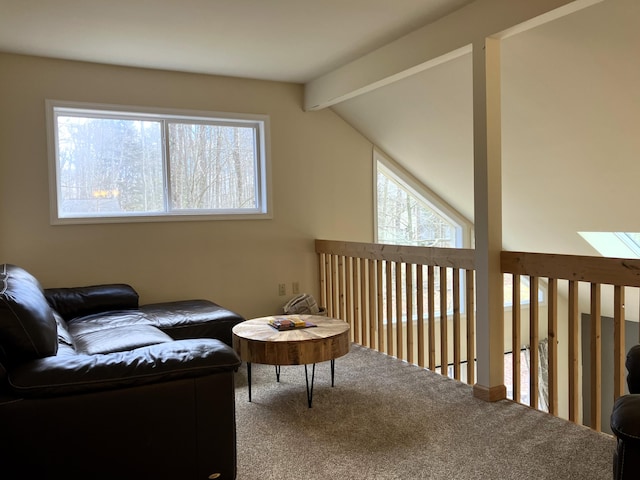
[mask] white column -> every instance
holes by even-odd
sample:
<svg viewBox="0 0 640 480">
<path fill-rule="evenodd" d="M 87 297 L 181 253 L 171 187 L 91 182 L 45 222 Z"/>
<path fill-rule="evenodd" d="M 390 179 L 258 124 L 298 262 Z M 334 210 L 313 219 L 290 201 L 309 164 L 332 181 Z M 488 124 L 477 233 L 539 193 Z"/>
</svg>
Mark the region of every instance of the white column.
<svg viewBox="0 0 640 480">
<path fill-rule="evenodd" d="M 500 269 L 500 254 L 502 247 L 501 119 L 500 84 L 500 39 L 486 38 L 473 43 L 474 177 L 476 277 L 477 311 L 476 321 L 477 357 L 478 376 L 473 395 L 488 401 L 496 401 L 506 397 L 506 389 L 504 385 L 504 332 L 503 281 Z"/>
</svg>

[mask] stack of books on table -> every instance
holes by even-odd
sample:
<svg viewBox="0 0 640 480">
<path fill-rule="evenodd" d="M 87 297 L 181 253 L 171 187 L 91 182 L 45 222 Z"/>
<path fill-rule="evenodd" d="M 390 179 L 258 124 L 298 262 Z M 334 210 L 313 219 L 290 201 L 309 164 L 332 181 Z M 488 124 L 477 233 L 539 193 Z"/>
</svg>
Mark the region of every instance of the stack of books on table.
<svg viewBox="0 0 640 480">
<path fill-rule="evenodd" d="M 314 323 L 306 321 L 297 315 L 284 315 L 282 316 L 274 316 L 269 319 L 269 325 L 277 330 L 288 330 L 313 327 L 317 326 Z"/>
</svg>

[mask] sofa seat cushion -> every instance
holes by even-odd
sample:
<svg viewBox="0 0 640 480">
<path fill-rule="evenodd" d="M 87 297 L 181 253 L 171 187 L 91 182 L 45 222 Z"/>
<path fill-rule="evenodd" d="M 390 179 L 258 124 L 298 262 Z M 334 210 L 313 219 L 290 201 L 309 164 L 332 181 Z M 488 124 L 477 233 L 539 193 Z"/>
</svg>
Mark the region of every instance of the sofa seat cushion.
<svg viewBox="0 0 640 480">
<path fill-rule="evenodd" d="M 9 364 L 16 364 L 26 360 L 46 357 L 56 354 L 58 343 L 56 320 L 39 283 L 33 276 L 23 269 L 14 265 L 2 264 L 0 268 L 0 345 L 6 356 L 5 361 Z"/>
<path fill-rule="evenodd" d="M 57 355 L 27 362 L 11 370 L 8 374 L 8 384 L 12 393 L 23 398 L 43 397 L 69 395 L 137 386 L 227 372 L 235 372 L 240 364 L 240 360 L 234 350 L 217 339 L 192 339 L 175 341 L 101 355 Z"/>
<path fill-rule="evenodd" d="M 67 321 L 68 330 L 74 338 L 88 333 L 106 328 L 123 327 L 134 325 L 150 325 L 158 328 L 174 339 L 203 338 L 218 338 L 231 347 L 232 341 L 232 327 L 245 320 L 241 316 L 208 300 L 184 300 L 144 305 L 134 310 L 121 310 L 111 311 L 73 318 Z"/>
<path fill-rule="evenodd" d="M 78 334 L 73 339 L 77 353 L 90 355 L 97 354 L 103 354 L 124 351 L 146 346 L 174 341 L 171 337 L 157 328 L 149 325 L 129 325 L 124 327 L 104 328 Z"/>
<path fill-rule="evenodd" d="M 111 311 L 73 318 L 67 322 L 67 327 L 69 332 L 74 338 L 79 336 L 88 334 L 92 332 L 111 328 L 152 325 L 151 321 L 144 313 L 139 310 L 118 310 L 116 311 Z"/>
</svg>

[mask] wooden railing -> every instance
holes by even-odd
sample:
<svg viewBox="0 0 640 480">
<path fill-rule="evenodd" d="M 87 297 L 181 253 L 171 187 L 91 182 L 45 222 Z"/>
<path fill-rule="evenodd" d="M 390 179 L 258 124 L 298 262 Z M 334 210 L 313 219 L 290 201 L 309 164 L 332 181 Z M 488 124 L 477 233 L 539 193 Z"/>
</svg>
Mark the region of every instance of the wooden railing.
<svg viewBox="0 0 640 480">
<path fill-rule="evenodd" d="M 321 303 L 327 307 L 328 315 L 346 320 L 351 326 L 352 341 L 435 371 L 444 365 L 444 375 L 451 363 L 454 378 L 462 380 L 462 368 L 468 358 L 475 359 L 474 282 L 474 251 L 467 249 L 430 248 L 316 240 L 316 248 L 320 261 Z M 474 383 L 475 368 L 466 368 L 465 381 L 470 384 Z"/>
<path fill-rule="evenodd" d="M 614 333 L 613 338 L 613 372 L 605 372 L 608 376 L 613 374 L 613 397 L 617 398 L 625 393 L 625 298 L 629 290 L 640 287 L 640 260 L 514 252 L 503 251 L 501 255 L 501 266 L 504 273 L 512 276 L 514 285 L 519 284 L 521 275 L 528 277 L 530 286 L 528 322 L 523 323 L 530 331 L 529 340 L 530 352 L 538 352 L 538 331 L 540 324 L 538 288 L 541 281 L 546 283 L 547 291 L 548 371 L 548 411 L 553 414 L 558 415 L 559 392 L 562 386 L 558 379 L 560 357 L 557 347 L 563 343 L 567 346 L 568 383 L 566 387 L 568 406 L 568 418 L 575 422 L 580 422 L 580 381 L 581 377 L 580 318 L 582 312 L 590 315 L 590 331 L 581 333 L 589 336 L 590 361 L 588 366 L 590 383 L 590 413 L 588 421 L 592 428 L 599 430 L 602 422 L 601 388 L 602 384 L 602 312 L 604 308 L 612 312 Z M 537 408 L 539 385 L 539 355 L 531 354 L 530 359 L 530 404 Z M 512 342 L 518 341 L 523 320 L 520 314 L 522 308 L 518 289 L 513 288 Z M 613 290 L 609 305 L 602 305 L 602 289 L 606 285 Z M 520 380 L 514 373 L 513 384 L 514 398 L 519 399 Z M 559 320 L 566 319 L 567 333 L 563 339 L 559 334 Z M 566 302 L 566 318 L 559 315 L 559 304 Z M 588 294 L 589 301 L 580 303 L 580 290 Z M 513 372 L 519 371 L 515 354 Z"/>
<path fill-rule="evenodd" d="M 346 320 L 351 326 L 352 341 L 471 384 L 475 382 L 475 327 L 474 250 L 433 248 L 316 240 L 316 249 L 319 259 L 322 305 L 327 307 L 328 315 Z M 568 403 L 568 413 L 562 416 L 580 423 L 581 377 L 580 316 L 583 311 L 590 314 L 590 404 L 589 426 L 599 431 L 601 422 L 602 344 L 601 332 L 602 285 L 611 285 L 613 290 L 612 306 L 607 307 L 614 319 L 614 397 L 622 396 L 625 386 L 625 291 L 630 287 L 640 287 L 640 260 L 511 252 L 501 252 L 501 269 L 513 281 L 512 298 L 508 298 L 510 317 L 505 326 L 506 331 L 511 330 L 510 340 L 506 338 L 504 352 L 512 352 L 511 378 L 504 378 L 512 387 L 512 399 L 521 402 L 520 349 L 524 344 L 532 353 L 529 358 L 528 405 L 538 409 L 540 359 L 537 355 L 541 325 L 548 343 L 548 358 L 543 366 L 548 370 L 548 412 L 559 416 L 559 397 L 563 391 L 563 402 Z M 528 279 L 529 299 L 522 299 L 519 286 L 522 278 Z M 568 366 L 567 385 L 559 383 L 559 365 Z M 582 308 L 579 293 L 587 284 L 590 301 Z M 566 358 L 560 358 L 558 345 L 567 350 Z M 547 294 L 541 299 L 538 292 L 543 286 Z M 522 335 L 528 333 L 523 344 Z"/>
</svg>

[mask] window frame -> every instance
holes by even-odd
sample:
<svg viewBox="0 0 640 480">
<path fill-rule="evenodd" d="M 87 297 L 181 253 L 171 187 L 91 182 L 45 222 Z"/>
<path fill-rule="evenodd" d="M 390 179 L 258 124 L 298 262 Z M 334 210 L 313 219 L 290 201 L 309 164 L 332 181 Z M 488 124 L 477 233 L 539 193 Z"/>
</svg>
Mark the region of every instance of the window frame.
<svg viewBox="0 0 640 480">
<path fill-rule="evenodd" d="M 128 223 L 180 221 L 236 220 L 273 219 L 273 205 L 271 189 L 270 142 L 270 117 L 266 115 L 149 107 L 64 101 L 45 99 L 46 115 L 47 144 L 49 171 L 50 223 L 54 225 L 79 224 Z M 58 170 L 58 141 L 57 116 L 66 113 L 73 114 L 84 114 L 88 117 L 159 121 L 162 125 L 161 131 L 163 155 L 164 196 L 162 212 L 137 212 L 125 215 L 94 215 L 62 216 L 59 209 L 60 189 L 60 176 Z M 254 187 L 256 191 L 257 207 L 243 211 L 239 209 L 201 210 L 171 210 L 168 206 L 170 190 L 168 186 L 171 160 L 168 154 L 168 141 L 165 134 L 165 124 L 187 121 L 196 124 L 228 126 L 249 126 L 254 129 L 256 137 L 256 156 L 255 161 L 256 179 Z"/>
</svg>

